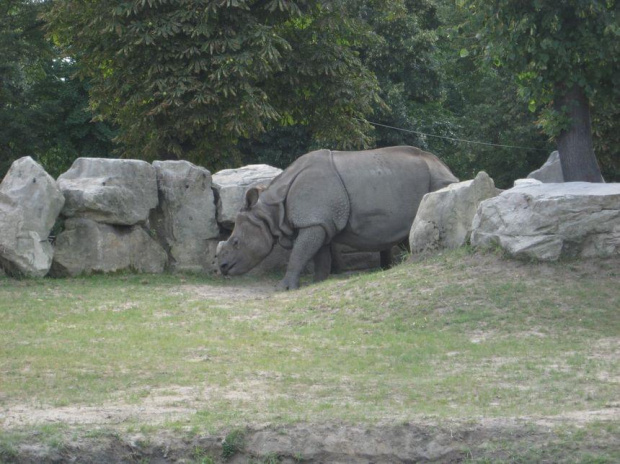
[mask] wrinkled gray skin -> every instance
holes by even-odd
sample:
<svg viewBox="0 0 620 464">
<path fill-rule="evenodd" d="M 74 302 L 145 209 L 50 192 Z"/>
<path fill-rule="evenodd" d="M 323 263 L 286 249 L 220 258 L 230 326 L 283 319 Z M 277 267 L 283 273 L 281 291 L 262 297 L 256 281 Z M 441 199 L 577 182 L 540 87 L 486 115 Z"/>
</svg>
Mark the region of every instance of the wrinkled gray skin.
<svg viewBox="0 0 620 464">
<path fill-rule="evenodd" d="M 238 215 L 232 235 L 218 246 L 217 258 L 221 272 L 226 275 L 239 275 L 249 271 L 266 257 L 277 242 L 286 248 L 292 248 L 285 277 L 279 284 L 280 290 L 298 289 L 300 275 L 310 259 L 314 259 L 315 281 L 321 281 L 329 275 L 331 263 L 330 243 L 345 244 L 362 251 L 380 251 L 382 256 L 382 265 L 386 265 L 391 247 L 406 241 L 423 195 L 459 181 L 436 156 L 413 147 L 392 147 L 357 152 L 335 152 L 320 150 L 303 155 L 272 181 L 266 189 L 251 189 L 247 192 L 245 205 Z"/>
</svg>

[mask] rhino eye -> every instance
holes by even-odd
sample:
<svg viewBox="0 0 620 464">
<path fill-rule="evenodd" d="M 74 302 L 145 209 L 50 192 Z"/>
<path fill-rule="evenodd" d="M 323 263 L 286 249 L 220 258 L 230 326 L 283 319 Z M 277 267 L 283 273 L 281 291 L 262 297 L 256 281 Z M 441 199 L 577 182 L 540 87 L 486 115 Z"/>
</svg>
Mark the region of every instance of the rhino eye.
<svg viewBox="0 0 620 464">
<path fill-rule="evenodd" d="M 232 245 L 235 249 L 237 249 L 239 248 L 239 239 L 237 237 L 235 237 L 231 239 Z"/>
</svg>

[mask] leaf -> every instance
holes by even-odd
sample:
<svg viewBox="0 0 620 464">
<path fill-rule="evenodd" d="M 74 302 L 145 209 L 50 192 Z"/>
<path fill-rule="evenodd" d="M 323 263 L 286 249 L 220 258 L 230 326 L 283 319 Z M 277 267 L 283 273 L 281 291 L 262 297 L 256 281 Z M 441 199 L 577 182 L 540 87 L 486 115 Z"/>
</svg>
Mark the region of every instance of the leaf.
<svg viewBox="0 0 620 464">
<path fill-rule="evenodd" d="M 459 53 L 459 56 L 462 58 L 468 57 L 470 54 L 469 50 L 465 49 L 467 48 L 462 48 Z"/>
</svg>

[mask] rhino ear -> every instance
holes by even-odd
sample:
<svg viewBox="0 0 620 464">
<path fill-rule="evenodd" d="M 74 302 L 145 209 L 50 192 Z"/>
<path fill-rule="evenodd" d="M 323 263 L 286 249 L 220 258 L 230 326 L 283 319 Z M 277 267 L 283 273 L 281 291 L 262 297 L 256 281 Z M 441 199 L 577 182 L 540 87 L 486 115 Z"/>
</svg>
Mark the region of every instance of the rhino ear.
<svg viewBox="0 0 620 464">
<path fill-rule="evenodd" d="M 255 187 L 251 188 L 246 192 L 245 203 L 245 209 L 249 210 L 250 209 L 254 206 L 255 206 L 259 198 L 259 196 L 264 187 Z"/>
</svg>

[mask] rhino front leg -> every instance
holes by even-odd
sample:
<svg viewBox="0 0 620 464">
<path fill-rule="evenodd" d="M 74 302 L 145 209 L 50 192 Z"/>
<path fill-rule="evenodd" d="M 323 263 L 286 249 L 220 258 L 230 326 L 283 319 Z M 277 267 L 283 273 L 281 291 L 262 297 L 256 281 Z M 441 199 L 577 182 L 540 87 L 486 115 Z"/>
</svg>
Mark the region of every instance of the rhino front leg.
<svg viewBox="0 0 620 464">
<path fill-rule="evenodd" d="M 325 237 L 325 232 L 323 228 L 319 226 L 307 227 L 309 228 L 300 229 L 292 250 L 284 278 L 278 285 L 278 290 L 290 290 L 299 288 L 299 282 L 300 276 L 310 259 L 314 257 L 324 245 Z"/>
</svg>

